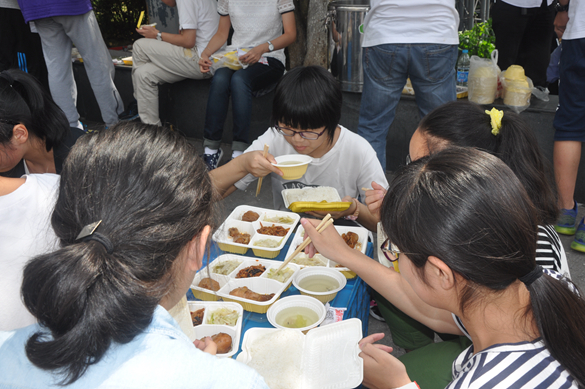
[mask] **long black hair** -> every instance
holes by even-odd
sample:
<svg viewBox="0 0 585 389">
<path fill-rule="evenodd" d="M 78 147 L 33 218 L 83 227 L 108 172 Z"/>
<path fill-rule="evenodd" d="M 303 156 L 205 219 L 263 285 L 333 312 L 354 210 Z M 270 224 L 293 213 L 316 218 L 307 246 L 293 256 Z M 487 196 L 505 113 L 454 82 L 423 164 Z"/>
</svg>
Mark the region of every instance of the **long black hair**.
<svg viewBox="0 0 585 389">
<path fill-rule="evenodd" d="M 343 96 L 340 83 L 324 68 L 317 66 L 296 67 L 285 74 L 277 85 L 273 102 L 273 108 L 270 123 L 271 127 L 275 127 L 280 122 L 292 128 L 310 130 L 325 127 L 329 142 L 333 141 L 335 131 L 340 121 Z"/>
<path fill-rule="evenodd" d="M 179 265 L 174 265 L 182 249 L 208 225 L 212 224 L 215 193 L 205 167 L 193 148 L 184 137 L 165 128 L 137 123 L 116 125 L 108 130 L 80 138 L 69 154 L 62 172 L 58 197 L 52 219 L 52 225 L 61 245 L 60 250 L 36 257 L 27 264 L 23 274 L 22 294 L 26 307 L 38 320 L 43 328 L 28 339 L 25 350 L 29 359 L 37 367 L 63 374 L 62 385 L 74 382 L 93 364 L 98 363 L 112 343 L 128 343 L 148 326 L 158 303 L 171 289 Z M 75 240 L 83 227 L 101 219 L 98 231 L 112 242 L 111 250 L 95 240 Z"/>
<path fill-rule="evenodd" d="M 60 144 L 65 138 L 69 131 L 69 123 L 64 113 L 53 100 L 50 95 L 39 82 L 33 76 L 18 69 L 11 69 L 0 72 L 0 144 L 7 145 L 12 140 L 14 124 L 22 123 L 30 133 L 40 140 L 45 142 L 45 149 L 49 151 Z"/>
<path fill-rule="evenodd" d="M 503 116 L 498 135 L 492 133 L 491 119 L 483 107 L 471 102 L 461 101 L 447 103 L 437 108 L 424 117 L 419 124 L 419 130 L 426 135 L 429 151 L 433 152 L 444 147 L 445 141 L 450 145 L 465 147 L 475 147 L 491 153 L 504 161 L 512 170 L 524 186 L 538 211 L 539 224 L 543 225 L 554 224 L 558 216 L 558 211 L 556 186 L 549 161 L 543 155 L 533 132 L 524 119 L 514 112 L 506 111 Z"/>
<path fill-rule="evenodd" d="M 502 291 L 535 268 L 536 239 L 538 218 L 536 210 L 523 186 L 514 173 L 499 158 L 472 148 L 448 148 L 428 157 L 422 158 L 398 171 L 383 202 L 381 217 L 383 227 L 389 238 L 401 251 L 406 253 L 424 282 L 423 269 L 429 256 L 436 256 L 467 281 L 461 296 L 460 305 L 462 312 L 485 293 L 485 288 L 494 291 Z M 548 275 L 544 275 L 528 286 L 531 303 L 526 314 L 532 310 L 534 320 L 548 350 L 581 384 L 585 383 L 585 302 L 572 282 L 565 278 L 560 281 Z"/>
</svg>

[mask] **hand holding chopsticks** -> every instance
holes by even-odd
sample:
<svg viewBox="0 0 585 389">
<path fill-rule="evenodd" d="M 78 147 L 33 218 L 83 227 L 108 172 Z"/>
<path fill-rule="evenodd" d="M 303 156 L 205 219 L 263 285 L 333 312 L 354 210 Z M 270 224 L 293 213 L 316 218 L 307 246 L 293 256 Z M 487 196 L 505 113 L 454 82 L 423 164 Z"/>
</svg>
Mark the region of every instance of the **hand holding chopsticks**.
<svg viewBox="0 0 585 389">
<path fill-rule="evenodd" d="M 281 270 L 307 246 L 311 242 L 311 238 L 307 237 L 295 250 L 282 264 L 277 270 L 277 272 Z M 331 215 L 327 214 L 319 224 L 316 229 L 320 233 L 331 225 L 335 221 L 331 219 Z"/>
<path fill-rule="evenodd" d="M 258 196 L 260 192 L 263 179 L 263 177 L 260 177 L 258 180 L 257 188 L 256 193 L 256 197 Z M 263 157 L 266 158 L 268 153 L 269 147 L 266 143 L 264 146 L 263 155 Z"/>
</svg>

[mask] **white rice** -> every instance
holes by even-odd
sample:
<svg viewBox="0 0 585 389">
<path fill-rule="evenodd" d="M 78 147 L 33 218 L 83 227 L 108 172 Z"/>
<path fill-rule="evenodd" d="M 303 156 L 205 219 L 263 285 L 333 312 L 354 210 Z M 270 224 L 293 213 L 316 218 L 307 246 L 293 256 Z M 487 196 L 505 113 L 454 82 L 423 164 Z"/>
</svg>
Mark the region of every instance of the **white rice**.
<svg viewBox="0 0 585 389">
<path fill-rule="evenodd" d="M 260 338 L 250 345 L 249 352 L 251 359 L 247 364 L 263 376 L 268 386 L 272 389 L 295 389 L 300 388 L 301 382 L 301 361 L 303 349 L 304 335 L 298 331 L 287 329 L 280 329 Z"/>
<path fill-rule="evenodd" d="M 320 202 L 324 200 L 328 202 L 336 202 L 341 201 L 340 197 L 335 188 L 329 187 L 310 187 L 302 189 L 291 189 L 287 190 L 286 194 L 287 198 L 289 204 L 300 201 L 313 201 Z"/>
</svg>

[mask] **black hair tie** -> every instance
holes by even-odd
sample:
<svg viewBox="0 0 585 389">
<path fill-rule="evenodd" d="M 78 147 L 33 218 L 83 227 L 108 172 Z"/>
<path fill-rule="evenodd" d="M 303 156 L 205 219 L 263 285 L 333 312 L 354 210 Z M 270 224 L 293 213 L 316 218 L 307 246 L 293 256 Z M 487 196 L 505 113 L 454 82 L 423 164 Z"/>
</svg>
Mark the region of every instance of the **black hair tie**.
<svg viewBox="0 0 585 389">
<path fill-rule="evenodd" d="M 524 283 L 526 287 L 530 286 L 531 284 L 543 275 L 543 270 L 541 266 L 537 265 L 534 269 L 525 275 L 521 277 L 517 278 Z"/>
<path fill-rule="evenodd" d="M 113 252 L 114 247 L 112 243 L 108 237 L 98 232 L 94 232 L 94 233 L 90 235 L 83 238 L 82 241 L 86 242 L 89 241 L 93 240 L 98 242 L 102 244 L 105 248 L 108 254 L 112 254 Z"/>
</svg>

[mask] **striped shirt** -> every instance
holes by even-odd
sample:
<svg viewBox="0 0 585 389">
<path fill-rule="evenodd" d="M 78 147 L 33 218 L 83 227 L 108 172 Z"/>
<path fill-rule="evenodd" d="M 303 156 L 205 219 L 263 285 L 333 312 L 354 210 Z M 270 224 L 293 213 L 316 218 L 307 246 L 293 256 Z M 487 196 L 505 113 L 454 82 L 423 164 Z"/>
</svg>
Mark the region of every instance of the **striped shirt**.
<svg viewBox="0 0 585 389">
<path fill-rule="evenodd" d="M 558 235 L 553 226 L 548 225 L 546 226 L 538 226 L 536 260 L 537 263 L 544 268 L 558 272 L 570 278 L 570 274 L 565 251 Z"/>
<path fill-rule="evenodd" d="M 531 342 L 522 342 L 510 344 L 496 344 L 474 354 L 473 344 L 461 353 L 454 361 L 452 369 L 453 380 L 445 389 L 464 389 L 489 388 L 506 389 L 510 388 L 519 389 L 572 388 L 579 389 L 578 383 L 560 363 L 551 356 L 542 339 L 539 338 Z M 470 337 L 459 317 L 453 315 L 455 322 L 467 337 Z M 545 273 L 557 279 L 562 278 L 559 273 L 544 270 Z"/>
</svg>

